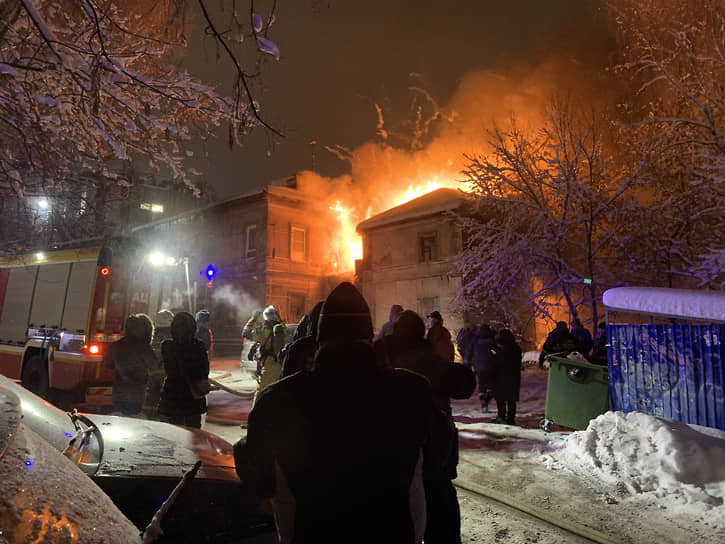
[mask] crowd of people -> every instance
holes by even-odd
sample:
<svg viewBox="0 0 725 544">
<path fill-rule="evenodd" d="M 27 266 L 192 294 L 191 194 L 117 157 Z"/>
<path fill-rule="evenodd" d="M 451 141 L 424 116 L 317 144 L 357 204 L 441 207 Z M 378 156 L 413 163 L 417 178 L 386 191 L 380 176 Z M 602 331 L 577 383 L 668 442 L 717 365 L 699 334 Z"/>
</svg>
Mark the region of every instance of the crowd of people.
<svg viewBox="0 0 725 544">
<path fill-rule="evenodd" d="M 174 424 L 197 428 L 201 428 L 203 415 L 207 410 L 206 395 L 210 391 L 209 374 L 209 355 L 213 347 L 213 337 L 209 324 L 210 313 L 203 308 L 194 316 L 187 312 L 172 313 L 168 310 L 158 311 L 156 325 L 147 314 L 135 314 L 126 319 L 123 337 L 110 345 L 104 354 L 104 365 L 114 371 L 112 390 L 113 413 L 130 417 L 150 417 Z"/>
<path fill-rule="evenodd" d="M 511 330 L 481 325 L 461 328 L 454 343 L 439 310 L 426 315 L 427 325 L 419 314 L 398 304 L 391 306 L 389 319 L 375 335 L 367 301 L 350 282 L 343 282 L 303 317 L 292 337 L 274 305 L 254 312 L 241 333 L 254 344 L 245 357 L 257 361 L 258 383 L 248 420 L 246 436 L 234 445 L 235 466 L 240 479 L 256 493 L 262 510 L 274 515 L 280 543 L 337 541 L 343 534 L 348 542 L 460 543 L 460 512 L 453 480 L 457 477 L 458 439 L 450 399 L 467 399 L 477 390 L 483 413 L 494 399 L 496 403 L 495 423 L 514 425 L 521 383 L 522 351 Z M 125 337 L 109 346 L 104 363 L 115 370 L 113 389 L 114 411 L 137 417 L 151 397 L 157 418 L 174 424 L 200 428 L 209 389 L 209 355 L 214 346 L 207 310 L 201 310 L 195 317 L 186 312 L 158 312 L 156 330 L 150 318 L 142 313 L 127 318 Z M 570 328 L 560 321 L 544 342 L 542 355 L 576 351 L 595 358 L 602 346 L 601 333 L 595 341 L 577 319 Z"/>
<path fill-rule="evenodd" d="M 374 337 L 372 319 L 366 301 L 353 285 L 344 281 L 305 316 L 288 346 L 276 354 L 281 367 L 277 380 L 259 390 L 248 419 L 246 436 L 235 445 L 235 462 L 239 478 L 256 491 L 263 509 L 275 516 L 280 542 L 354 542 L 413 543 L 460 543 L 460 512 L 453 482 L 458 461 L 458 442 L 449 399 L 469 397 L 475 388 L 475 376 L 465 365 L 454 363 L 450 333 L 443 329 L 439 312 L 429 315 L 429 330 L 418 313 L 394 307 L 390 324 Z M 254 322 L 252 318 L 244 331 L 251 332 Z"/>
</svg>

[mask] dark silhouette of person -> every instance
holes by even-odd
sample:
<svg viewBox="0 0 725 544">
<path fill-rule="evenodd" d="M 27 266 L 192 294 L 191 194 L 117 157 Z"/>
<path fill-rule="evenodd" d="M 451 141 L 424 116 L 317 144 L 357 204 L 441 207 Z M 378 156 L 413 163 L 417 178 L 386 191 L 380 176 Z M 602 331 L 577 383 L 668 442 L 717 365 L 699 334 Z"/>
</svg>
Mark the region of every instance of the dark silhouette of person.
<svg viewBox="0 0 725 544">
<path fill-rule="evenodd" d="M 453 362 L 455 357 L 455 351 L 449 330 L 443 326 L 443 319 L 439 311 L 434 311 L 427 315 L 429 327 L 426 338 L 437 352 L 447 361 Z"/>
<path fill-rule="evenodd" d="M 210 317 L 210 312 L 206 309 L 201 309 L 196 314 L 196 322 L 197 326 L 196 335 L 196 339 L 203 343 L 207 352 L 208 356 L 211 355 L 213 347 L 213 335 L 209 325 Z"/>
<path fill-rule="evenodd" d="M 593 347 L 593 339 L 591 333 L 582 324 L 579 318 L 572 320 L 571 330 L 570 331 L 572 335 L 576 339 L 582 355 L 589 357 L 591 351 Z"/>
<path fill-rule="evenodd" d="M 423 537 L 425 502 L 422 480 L 423 462 L 444 464 L 450 453 L 453 437 L 447 417 L 435 406 L 430 386 L 426 379 L 410 371 L 386 368 L 378 364 L 372 347 L 373 327 L 367 302 L 350 282 L 343 282 L 332 291 L 325 301 L 320 316 L 318 330 L 319 347 L 313 371 L 295 373 L 272 384 L 262 391 L 249 415 L 247 436 L 235 444 L 235 464 L 240 480 L 259 497 L 263 510 L 274 514 L 280 544 L 326 542 L 407 544 L 420 543 Z"/>
<path fill-rule="evenodd" d="M 606 322 L 600 322 L 598 326 L 598 333 L 594 347 L 593 358 L 594 362 L 605 365 L 608 364 L 607 357 L 607 339 Z"/>
<path fill-rule="evenodd" d="M 479 390 L 479 398 L 481 405 L 482 412 L 488 412 L 488 406 L 490 402 L 494 397 L 495 377 L 496 368 L 494 361 L 495 341 L 493 332 L 489 325 L 483 324 L 477 329 L 473 342 L 472 364 L 478 380 Z"/>
<path fill-rule="evenodd" d="M 206 397 L 197 397 L 192 388 L 198 384 L 207 384 L 200 387 L 208 389 L 209 362 L 204 344 L 195 338 L 197 327 L 194 317 L 189 312 L 178 312 L 174 317 L 170 326 L 172 338 L 162 343 L 162 356 L 166 377 L 162 387 L 159 405 L 159 414 L 162 420 L 174 424 L 197 428 L 201 428 L 202 416 L 207 410 Z"/>
<path fill-rule="evenodd" d="M 520 347 L 517 343 L 513 334 L 509 329 L 503 329 L 496 334 L 496 353 L 494 359 L 496 367 L 495 378 L 494 395 L 497 405 L 497 416 L 493 422 L 498 423 L 504 423 L 515 426 L 515 418 L 521 383 L 522 361 L 522 352 Z"/>
<path fill-rule="evenodd" d="M 382 325 L 377 338 L 391 335 L 393 331 L 393 327 L 399 316 L 404 310 L 402 306 L 398 304 L 393 304 L 390 309 L 389 314 L 389 320 Z"/>
<path fill-rule="evenodd" d="M 392 335 L 384 337 L 376 342 L 376 353 L 384 358 L 382 363 L 394 368 L 403 368 L 420 374 L 426 377 L 430 383 L 437 406 L 447 415 L 451 426 L 454 430 L 450 398 L 461 399 L 469 398 L 476 386 L 476 380 L 472 371 L 464 365 L 450 362 L 443 359 L 425 339 L 425 324 L 418 314 L 410 310 L 405 310 L 400 315 L 394 326 Z M 426 502 L 426 527 L 424 541 L 428 544 L 457 544 L 461 542 L 460 530 L 461 526 L 459 504 L 455 488 L 451 482 L 457 477 L 458 451 L 457 432 L 452 450 L 445 464 L 441 466 L 435 463 L 423 465 L 423 474 Z"/>
<path fill-rule="evenodd" d="M 114 370 L 114 377 L 112 387 L 112 399 L 114 412 L 119 413 L 125 416 L 138 417 L 141 413 L 146 394 L 146 390 L 149 371 L 155 367 L 156 359 L 151 344 L 154 332 L 153 323 L 147 314 L 137 314 L 127 317 L 124 328 L 124 337 L 111 344 L 104 355 L 104 365 Z"/>
<path fill-rule="evenodd" d="M 539 366 L 543 367 L 545 357 L 552 354 L 561 354 L 561 356 L 565 356 L 574 351 L 580 351 L 580 347 L 574 336 L 571 335 L 567 323 L 563 321 L 559 321 L 554 329 L 548 334 L 541 351 L 539 359 Z"/>
<path fill-rule="evenodd" d="M 302 370 L 311 370 L 314 365 L 314 357 L 318 348 L 317 337 L 317 329 L 319 317 L 324 301 L 319 301 L 310 311 L 306 316 L 307 318 L 304 322 L 304 330 L 300 331 L 298 326 L 298 331 L 302 334 L 283 349 L 280 356 L 282 360 L 282 368 L 281 377 L 285 377 Z"/>
</svg>

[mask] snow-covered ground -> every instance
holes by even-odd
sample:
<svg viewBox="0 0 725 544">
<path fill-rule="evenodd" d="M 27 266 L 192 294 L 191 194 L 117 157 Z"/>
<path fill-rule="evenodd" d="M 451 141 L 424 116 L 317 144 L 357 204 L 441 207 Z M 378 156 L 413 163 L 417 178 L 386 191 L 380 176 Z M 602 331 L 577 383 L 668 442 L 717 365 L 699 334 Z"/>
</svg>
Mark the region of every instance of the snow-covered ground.
<svg viewBox="0 0 725 544">
<path fill-rule="evenodd" d="M 636 413 L 608 412 L 594 419 L 586 430 L 573 432 L 556 425 L 549 435 L 538 428 L 538 422 L 543 416 L 546 400 L 546 371 L 535 367 L 524 370 L 517 427 L 490 423 L 491 415 L 482 414 L 476 398 L 454 402 L 454 412 L 459 430 L 461 447 L 460 479 L 481 485 L 515 501 L 564 520 L 583 525 L 606 536 L 613 542 L 650 543 L 686 543 L 725 542 L 725 433 L 714 429 L 693 426 Z M 458 495 L 462 509 L 464 542 L 550 543 L 561 542 L 561 535 L 537 532 L 537 525 L 518 521 L 507 526 L 507 516 L 496 509 L 477 511 L 471 495 L 462 490 Z"/>
<path fill-rule="evenodd" d="M 524 372 L 516 426 L 493 424 L 494 412 L 482 413 L 476 394 L 467 400 L 453 402 L 461 453 L 458 479 L 491 489 L 497 494 L 568 521 L 578 523 L 609 537 L 612 542 L 651 543 L 688 543 L 725 542 L 725 433 L 714 429 L 693 426 L 636 413 L 608 412 L 593 420 L 587 430 L 575 432 L 555 425 L 553 432 L 546 434 L 537 426 L 545 411 L 547 371 L 529 366 Z M 487 506 L 483 508 L 475 495 L 459 488 L 464 543 L 503 542 L 510 544 L 562 542 L 562 534 L 543 530 L 533 521 L 523 522 L 504 509 Z M 245 420 L 252 401 L 223 392 L 210 394 L 210 417 L 205 427 L 233 442 L 245 432 L 238 424 L 222 425 L 223 420 Z M 240 383 L 250 389 L 253 385 L 250 374 L 242 377 Z"/>
</svg>

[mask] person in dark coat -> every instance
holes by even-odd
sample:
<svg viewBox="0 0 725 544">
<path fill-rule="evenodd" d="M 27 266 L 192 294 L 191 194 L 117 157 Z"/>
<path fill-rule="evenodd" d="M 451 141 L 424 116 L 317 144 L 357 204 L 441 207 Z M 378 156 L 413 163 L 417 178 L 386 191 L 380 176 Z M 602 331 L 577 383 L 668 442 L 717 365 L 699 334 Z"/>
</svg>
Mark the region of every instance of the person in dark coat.
<svg viewBox="0 0 725 544">
<path fill-rule="evenodd" d="M 503 329 L 496 334 L 496 349 L 495 362 L 496 366 L 495 381 L 495 397 L 497 405 L 497 416 L 493 423 L 504 423 L 515 426 L 516 404 L 519 399 L 519 395 L 521 383 L 522 359 L 522 352 L 520 347 L 516 342 L 513 333 L 507 329 Z"/>
<path fill-rule="evenodd" d="M 448 416 L 451 427 L 455 429 L 452 413 L 450 398 L 465 399 L 470 397 L 476 386 L 475 374 L 465 365 L 445 361 L 425 339 L 425 324 L 418 314 L 410 310 L 405 310 L 400 315 L 394 326 L 392 335 L 381 338 L 378 342 L 384 344 L 384 351 L 377 349 L 378 354 L 384 353 L 386 357 L 384 363 L 391 367 L 407 369 L 422 375 L 429 380 L 437 406 Z M 460 510 L 456 491 L 451 481 L 457 477 L 458 451 L 457 433 L 449 458 L 443 466 L 424 464 L 423 473 L 426 502 L 426 527 L 424 540 L 426 544 L 457 544 L 461 543 L 460 528 Z"/>
<path fill-rule="evenodd" d="M 159 405 L 159 413 L 163 421 L 178 425 L 201 428 L 202 416 L 207 410 L 206 397 L 195 394 L 191 388 L 197 387 L 203 392 L 208 389 L 209 362 L 204 344 L 195 338 L 197 327 L 194 317 L 186 312 L 179 312 L 174 317 L 170 326 L 172 339 L 162 343 L 162 356 L 166 377 L 163 383 Z"/>
<path fill-rule="evenodd" d="M 131 417 L 138 417 L 141 413 L 146 391 L 149 370 L 154 367 L 156 360 L 151 346 L 154 330 L 152 320 L 146 314 L 137 314 L 126 318 L 124 330 L 125 336 L 111 344 L 104 355 L 104 366 L 114 370 L 114 376 L 112 388 L 112 399 L 114 412 Z"/>
<path fill-rule="evenodd" d="M 301 370 L 312 370 L 314 363 L 314 357 L 318 347 L 316 335 L 319 317 L 324 301 L 319 301 L 306 315 L 306 319 L 304 324 L 305 328 L 302 332 L 303 334 L 284 347 L 280 355 L 282 362 L 282 371 L 280 377 L 285 377 Z M 299 325 L 297 331 L 300 332 Z"/>
<path fill-rule="evenodd" d="M 593 339 L 591 333 L 582 324 L 578 318 L 572 321 L 571 329 L 570 331 L 572 335 L 577 341 L 580 353 L 588 358 L 593 347 Z"/>
<path fill-rule="evenodd" d="M 378 339 L 392 334 L 394 325 L 400 315 L 404 310 L 402 306 L 398 304 L 393 304 L 390 309 L 389 314 L 389 320 L 382 325 L 378 335 L 377 336 Z"/>
<path fill-rule="evenodd" d="M 377 362 L 372 347 L 373 327 L 367 303 L 351 282 L 342 282 L 330 294 L 323 305 L 318 328 L 319 347 L 312 372 L 298 372 L 271 384 L 261 392 L 249 416 L 246 437 L 234 445 L 236 470 L 243 485 L 258 494 L 263 510 L 274 514 L 280 544 L 329 542 L 399 544 L 421 543 L 423 537 L 425 502 L 422 480 L 423 463 L 444 463 L 450 452 L 453 436 L 446 417 L 435 405 L 430 387 L 426 379 L 412 372 L 381 367 Z"/>
<path fill-rule="evenodd" d="M 539 366 L 543 368 L 543 363 L 546 356 L 552 354 L 559 354 L 565 356 L 574 351 L 580 351 L 581 349 L 575 337 L 571 335 L 567 323 L 563 321 L 559 321 L 554 329 L 548 335 L 543 345 L 539 360 Z"/>
<path fill-rule="evenodd" d="M 473 357 L 473 349 L 476 331 L 475 325 L 469 325 L 460 329 L 456 338 L 456 342 L 458 350 L 465 365 L 472 369 L 473 365 L 472 359 Z"/>
<path fill-rule="evenodd" d="M 436 352 L 446 361 L 453 362 L 455 357 L 455 351 L 449 330 L 443 326 L 443 319 L 439 311 L 434 311 L 427 315 L 429 327 L 426 338 L 433 347 Z"/>
<path fill-rule="evenodd" d="M 213 335 L 209 326 L 210 316 L 209 310 L 201 309 L 196 314 L 196 323 L 197 327 L 195 336 L 205 347 L 208 356 L 212 353 L 213 345 Z"/>
<path fill-rule="evenodd" d="M 165 376 L 161 352 L 161 344 L 165 341 L 171 339 L 170 325 L 173 319 L 174 315 L 171 311 L 165 309 L 157 312 L 155 320 L 153 340 L 151 345 L 156 359 L 155 363 L 149 371 L 146 396 L 143 407 L 143 411 L 149 418 L 156 419 L 158 416 L 158 406 L 161 390 Z"/>
<path fill-rule="evenodd" d="M 607 357 L 607 345 L 606 322 L 600 322 L 598 326 L 598 334 L 597 336 L 593 354 L 593 362 L 604 365 L 608 364 Z"/>
<path fill-rule="evenodd" d="M 475 335 L 473 342 L 472 364 L 478 380 L 479 390 L 479 399 L 481 404 L 481 408 L 484 413 L 488 412 L 488 406 L 490 402 L 494 397 L 495 375 L 496 370 L 494 360 L 495 343 L 494 334 L 490 326 L 484 324 L 479 327 Z"/>
</svg>

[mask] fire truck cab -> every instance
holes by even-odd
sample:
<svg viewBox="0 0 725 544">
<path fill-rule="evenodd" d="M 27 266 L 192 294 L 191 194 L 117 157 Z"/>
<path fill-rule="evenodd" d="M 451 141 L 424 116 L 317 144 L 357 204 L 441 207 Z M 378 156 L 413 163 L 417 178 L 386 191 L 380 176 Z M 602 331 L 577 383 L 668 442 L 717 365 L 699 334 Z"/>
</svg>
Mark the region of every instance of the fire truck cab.
<svg viewBox="0 0 725 544">
<path fill-rule="evenodd" d="M 123 261 L 107 247 L 88 247 L 22 255 L 10 259 L 0 259 L 0 373 L 20 381 L 24 387 L 45 398 L 55 393 L 64 393 L 75 401 L 84 400 L 100 405 L 109 404 L 113 371 L 103 367 L 103 354 L 107 345 L 121 336 L 129 298 L 124 280 Z"/>
</svg>

